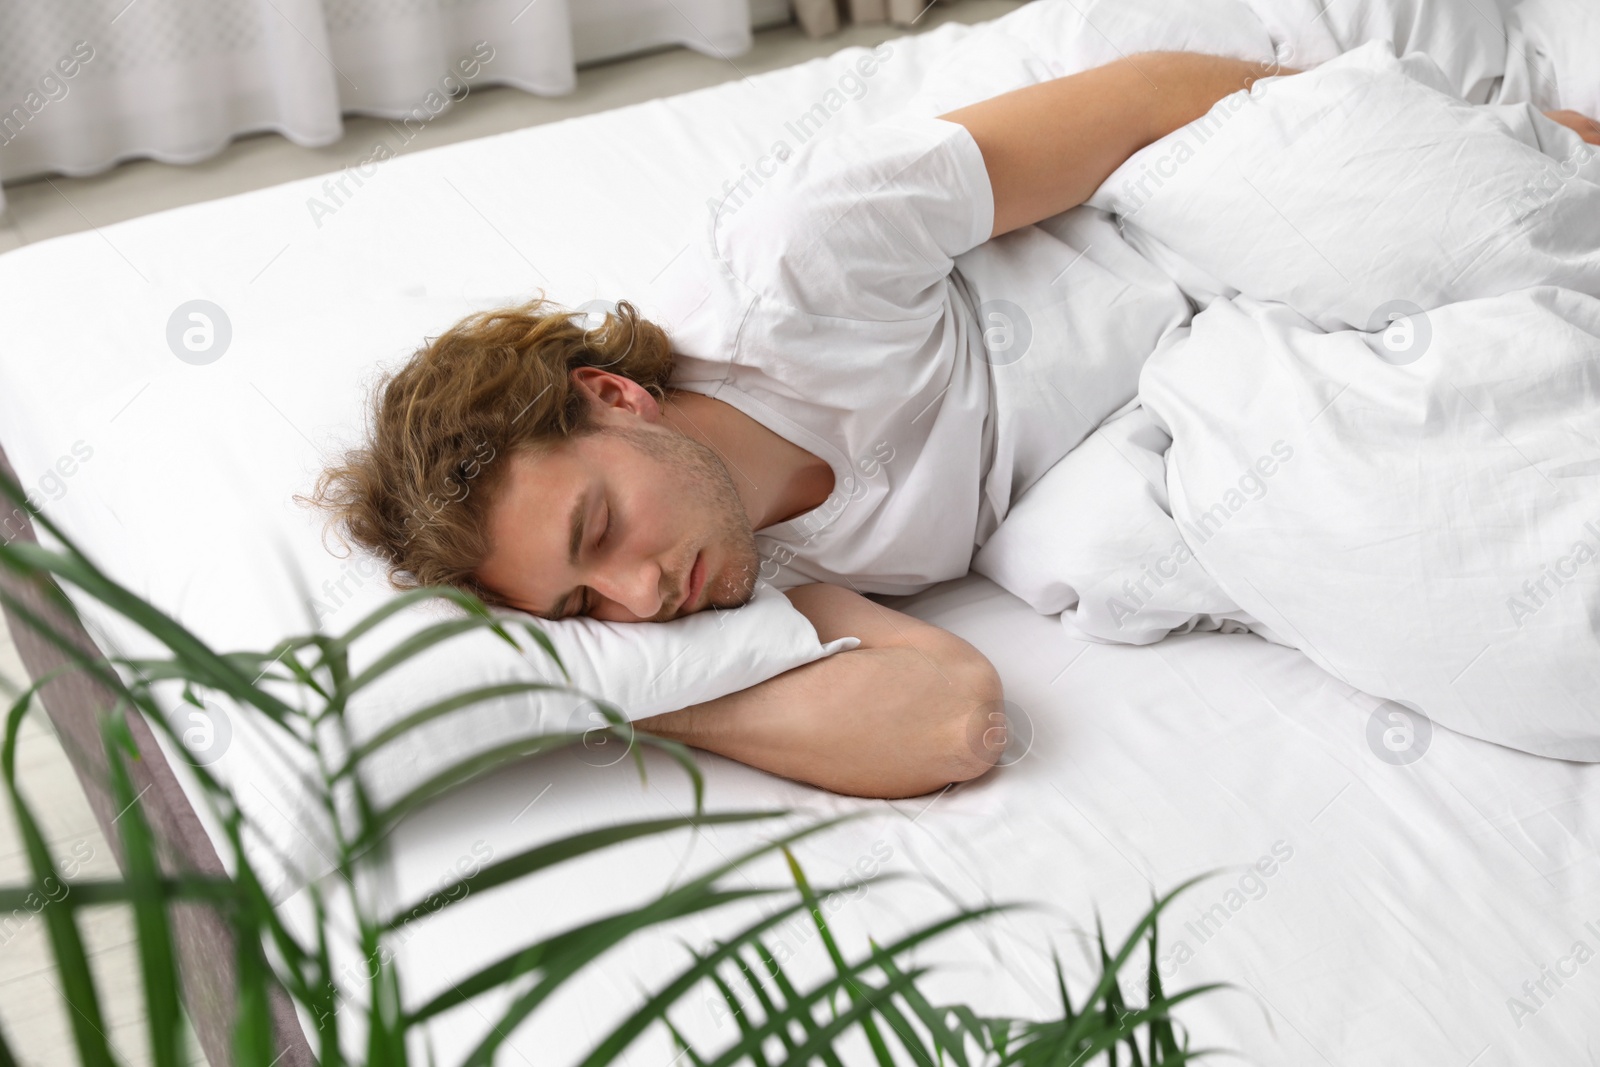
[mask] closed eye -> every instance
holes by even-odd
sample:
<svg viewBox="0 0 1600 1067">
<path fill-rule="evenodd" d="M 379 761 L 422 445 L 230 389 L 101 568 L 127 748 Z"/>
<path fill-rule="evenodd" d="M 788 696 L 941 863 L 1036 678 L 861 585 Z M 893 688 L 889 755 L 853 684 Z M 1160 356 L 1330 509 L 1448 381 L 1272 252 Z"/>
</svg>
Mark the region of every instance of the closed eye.
<svg viewBox="0 0 1600 1067">
<path fill-rule="evenodd" d="M 598 548 L 605 542 L 610 530 L 610 514 L 608 501 L 605 518 L 601 527 L 601 532 L 593 547 Z M 589 592 L 586 588 L 583 606 L 578 614 L 588 615 L 592 611 L 594 606 L 589 596 Z"/>
</svg>

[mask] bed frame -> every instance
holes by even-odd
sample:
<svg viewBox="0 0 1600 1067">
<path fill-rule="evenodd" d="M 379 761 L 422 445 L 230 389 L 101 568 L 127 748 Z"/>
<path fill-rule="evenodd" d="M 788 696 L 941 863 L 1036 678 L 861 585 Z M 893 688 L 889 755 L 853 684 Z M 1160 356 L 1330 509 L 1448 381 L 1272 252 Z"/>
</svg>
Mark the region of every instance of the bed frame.
<svg viewBox="0 0 1600 1067">
<path fill-rule="evenodd" d="M 210 905 L 184 904 L 172 907 L 171 920 L 184 999 L 199 1042 L 212 1067 L 231 1067 L 235 987 L 233 934 L 225 921 Z M 169 873 L 188 872 L 225 876 L 225 867 L 144 717 L 129 706 L 126 716 L 141 758 L 129 766 L 133 784 L 156 841 L 163 869 Z M 106 763 L 97 723 L 102 709 L 112 708 L 126 692 L 76 670 L 54 679 L 41 690 L 41 699 L 84 790 L 97 823 L 120 867 L 126 870 L 119 839 L 112 822 L 118 813 L 107 782 Z M 57 584 L 46 575 L 30 581 L 0 567 L 0 586 L 45 619 L 87 656 L 101 660 L 105 658 L 76 617 L 66 615 L 50 600 L 42 583 Z M 315 1059 L 288 994 L 274 980 L 269 987 L 278 1067 L 313 1067 Z M 5 620 L 31 681 L 69 662 L 68 656 L 5 608 Z M 0 445 L 0 473 L 18 480 L 4 450 Z M 25 516 L 19 539 L 38 543 L 31 522 Z"/>
</svg>

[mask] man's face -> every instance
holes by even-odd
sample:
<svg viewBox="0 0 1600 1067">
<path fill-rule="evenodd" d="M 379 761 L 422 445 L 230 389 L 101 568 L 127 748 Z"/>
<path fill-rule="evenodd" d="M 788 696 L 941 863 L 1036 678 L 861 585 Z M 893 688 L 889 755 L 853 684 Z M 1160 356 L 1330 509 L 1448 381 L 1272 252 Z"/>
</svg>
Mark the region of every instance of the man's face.
<svg viewBox="0 0 1600 1067">
<path fill-rule="evenodd" d="M 636 425 L 610 425 L 602 432 L 564 441 L 546 455 L 516 454 L 489 512 L 490 555 L 476 572 L 479 580 L 505 598 L 509 606 L 551 619 L 583 614 L 606 621 L 666 621 L 711 606 L 730 608 L 744 604 L 753 596 L 759 560 L 750 520 L 725 465 L 711 449 L 668 426 L 639 420 Z M 685 601 L 697 557 L 704 573 L 699 592 Z M 569 560 L 575 511 L 580 527 L 575 564 Z"/>
</svg>

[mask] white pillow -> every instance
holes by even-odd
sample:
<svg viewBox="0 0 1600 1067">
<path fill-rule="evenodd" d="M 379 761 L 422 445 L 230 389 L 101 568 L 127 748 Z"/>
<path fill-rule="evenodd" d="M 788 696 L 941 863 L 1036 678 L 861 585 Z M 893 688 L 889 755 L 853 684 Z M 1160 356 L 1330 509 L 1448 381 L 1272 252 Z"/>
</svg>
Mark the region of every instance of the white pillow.
<svg viewBox="0 0 1600 1067">
<path fill-rule="evenodd" d="M 741 608 L 708 610 L 662 624 L 626 624 L 579 618 L 550 622 L 519 612 L 496 612 L 501 616 L 537 624 L 547 633 L 567 670 L 572 686 L 616 704 L 632 721 L 671 711 L 739 691 L 784 671 L 836 652 L 858 648 L 860 639 L 846 636 L 822 645 L 811 622 L 775 586 L 759 581 L 753 599 Z"/>
<path fill-rule="evenodd" d="M 520 611 L 493 608 L 492 613 L 527 651 L 520 655 L 487 629 L 450 638 L 375 682 L 352 703 L 347 718 L 357 745 L 427 704 L 471 688 L 514 682 L 546 681 L 576 690 L 501 697 L 452 712 L 409 732 L 364 760 L 364 780 L 372 800 L 385 806 L 454 763 L 504 744 L 552 732 L 586 732 L 610 725 L 598 704 L 606 702 L 633 721 L 699 704 L 750 687 L 793 668 L 861 644 L 857 637 L 843 637 L 822 645 L 811 622 L 775 586 L 759 581 L 753 599 L 739 609 L 710 609 L 664 623 L 614 623 L 579 617 L 551 622 Z M 383 626 L 358 641 L 352 669 L 404 639 L 405 633 Z M 530 623 L 544 632 L 565 667 L 570 683 L 525 628 Z M 466 614 L 440 600 L 450 610 L 418 612 L 418 622 L 429 624 Z M 612 760 L 598 751 L 589 758 Z"/>
</svg>

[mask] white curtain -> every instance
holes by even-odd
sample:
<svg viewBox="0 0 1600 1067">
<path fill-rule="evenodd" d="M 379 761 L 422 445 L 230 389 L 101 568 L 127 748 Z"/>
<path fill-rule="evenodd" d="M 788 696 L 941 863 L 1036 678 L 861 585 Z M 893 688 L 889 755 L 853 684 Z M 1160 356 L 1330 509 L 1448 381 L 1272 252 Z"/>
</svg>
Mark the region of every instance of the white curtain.
<svg viewBox="0 0 1600 1067">
<path fill-rule="evenodd" d="M 58 173 L 84 177 L 136 156 L 185 165 L 207 158 L 243 133 L 273 129 L 303 147 L 327 145 L 341 138 L 343 113 L 370 114 L 418 129 L 475 88 L 503 83 L 538 95 L 561 95 L 575 88 L 574 64 L 673 43 L 718 57 L 734 57 L 751 47 L 751 0 L 0 0 L 0 180 Z"/>
</svg>

